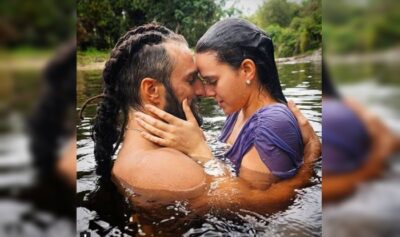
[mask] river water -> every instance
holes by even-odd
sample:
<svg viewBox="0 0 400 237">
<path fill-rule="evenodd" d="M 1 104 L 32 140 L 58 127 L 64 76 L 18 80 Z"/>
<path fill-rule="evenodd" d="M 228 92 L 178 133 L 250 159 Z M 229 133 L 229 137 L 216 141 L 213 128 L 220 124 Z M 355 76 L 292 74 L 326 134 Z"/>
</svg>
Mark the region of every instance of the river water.
<svg viewBox="0 0 400 237">
<path fill-rule="evenodd" d="M 182 226 L 174 227 L 183 232 L 183 236 L 306 236 L 320 236 L 322 229 L 321 186 L 321 161 L 315 164 L 315 174 L 312 180 L 312 185 L 296 191 L 295 199 L 289 207 L 274 214 L 257 213 L 245 210 L 235 212 L 228 216 L 220 216 L 210 213 L 198 218 L 198 221 L 187 223 Z M 92 105 L 85 110 L 84 118 L 78 126 L 78 133 L 77 196 L 78 200 L 77 213 L 77 232 L 90 232 L 91 236 L 102 235 L 146 235 L 144 228 L 131 220 L 132 213 L 126 200 L 121 196 L 110 194 L 114 188 L 103 188 L 110 183 L 103 180 L 95 174 L 95 162 L 93 152 L 94 144 L 90 137 L 91 120 L 95 114 L 96 106 Z M 319 62 L 315 63 L 279 64 L 278 68 L 282 86 L 287 99 L 293 99 L 308 119 L 316 132 L 321 137 L 321 67 Z M 200 103 L 200 111 L 203 116 L 204 122 L 203 126 L 207 139 L 215 154 L 222 154 L 226 149 L 223 144 L 216 142 L 226 117 L 222 111 L 212 99 L 203 99 Z M 78 109 L 87 98 L 101 93 L 101 71 L 78 71 L 77 85 Z M 185 203 L 176 202 L 164 208 L 176 210 L 177 219 L 185 210 Z M 160 227 L 161 223 L 176 223 L 174 215 L 171 219 L 166 219 L 151 223 Z M 167 235 L 171 229 L 171 224 L 170 228 L 158 229 L 158 235 Z"/>
</svg>

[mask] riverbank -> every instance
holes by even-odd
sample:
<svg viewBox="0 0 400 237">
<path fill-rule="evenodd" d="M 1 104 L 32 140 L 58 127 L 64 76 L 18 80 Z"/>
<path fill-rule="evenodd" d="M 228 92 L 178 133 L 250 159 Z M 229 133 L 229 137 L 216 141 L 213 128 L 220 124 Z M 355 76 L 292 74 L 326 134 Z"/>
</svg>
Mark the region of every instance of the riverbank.
<svg viewBox="0 0 400 237">
<path fill-rule="evenodd" d="M 0 70 L 4 71 L 23 70 L 41 70 L 53 56 L 55 52 L 49 51 L 42 52 L 37 52 L 28 54 L 4 53 L 0 53 Z M 109 57 L 109 52 L 93 50 L 88 51 L 77 51 L 77 70 L 85 71 L 98 70 L 102 70 L 106 61 Z M 310 53 L 291 57 L 283 58 L 276 58 L 277 64 L 291 64 L 309 62 L 316 62 L 321 60 L 321 51 L 320 49 Z"/>
<path fill-rule="evenodd" d="M 80 70 L 102 70 L 104 67 L 105 62 L 106 62 L 109 57 L 110 52 L 106 51 L 100 51 L 93 49 L 89 49 L 91 50 L 83 51 L 77 51 L 77 69 Z"/>
<path fill-rule="evenodd" d="M 305 54 L 293 56 L 292 57 L 280 58 L 276 58 L 276 63 L 279 64 L 291 64 L 302 63 L 317 62 L 321 62 L 322 60 L 322 50 L 321 48 L 316 50 Z"/>
<path fill-rule="evenodd" d="M 8 49 L 10 50 L 4 49 L 0 50 L 0 71 L 4 72 L 5 71 L 33 70 L 41 70 L 48 62 L 54 55 L 54 49 L 38 49 L 32 48 L 22 47 L 15 49 Z"/>
<path fill-rule="evenodd" d="M 90 51 L 78 52 L 77 56 L 78 62 L 77 69 L 84 71 L 89 70 L 87 71 L 94 70 L 103 70 L 105 62 L 109 58 L 109 53 L 95 50 Z M 322 60 L 322 51 L 323 50 L 319 49 L 305 54 L 289 57 L 283 58 L 276 58 L 276 64 L 293 64 L 298 63 L 317 62 Z"/>
</svg>

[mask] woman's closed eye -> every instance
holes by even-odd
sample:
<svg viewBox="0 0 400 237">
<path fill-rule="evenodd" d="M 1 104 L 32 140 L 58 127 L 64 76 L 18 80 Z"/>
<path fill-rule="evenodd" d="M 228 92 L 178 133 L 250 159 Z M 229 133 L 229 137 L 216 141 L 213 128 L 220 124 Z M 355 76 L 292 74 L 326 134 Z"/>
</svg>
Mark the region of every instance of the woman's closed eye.
<svg viewBox="0 0 400 237">
<path fill-rule="evenodd" d="M 204 80 L 206 85 L 216 85 L 216 84 L 218 80 L 216 78 L 212 77 L 205 77 Z"/>
</svg>

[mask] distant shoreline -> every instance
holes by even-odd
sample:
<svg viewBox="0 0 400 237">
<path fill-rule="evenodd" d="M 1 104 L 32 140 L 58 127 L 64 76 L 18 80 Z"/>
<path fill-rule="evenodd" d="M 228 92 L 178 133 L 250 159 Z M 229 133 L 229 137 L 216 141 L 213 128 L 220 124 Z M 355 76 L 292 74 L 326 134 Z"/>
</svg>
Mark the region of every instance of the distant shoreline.
<svg viewBox="0 0 400 237">
<path fill-rule="evenodd" d="M 310 54 L 306 54 L 298 55 L 290 57 L 280 58 L 276 58 L 276 60 L 275 60 L 277 64 L 292 64 L 301 63 L 318 62 L 322 61 L 322 50 L 321 48 L 314 51 Z"/>
<path fill-rule="evenodd" d="M 276 63 L 279 64 L 291 64 L 300 63 L 317 62 L 322 60 L 322 51 L 323 50 L 319 49 L 314 51 L 310 54 L 302 55 L 298 55 L 290 57 L 282 58 L 276 58 Z M 105 61 L 100 62 L 96 61 L 98 62 L 94 62 L 87 64 L 83 65 L 78 63 L 77 68 L 77 70 L 85 71 L 96 70 L 102 70 L 104 67 Z"/>
<path fill-rule="evenodd" d="M 47 63 L 51 57 L 47 55 L 39 55 L 41 56 L 17 57 L 19 58 L 11 57 L 4 57 L 4 56 L 0 58 L 0 71 L 19 70 L 41 70 Z M 80 71 L 103 70 L 108 54 L 101 53 L 95 56 L 87 56 L 81 57 L 78 52 L 77 59 L 77 70 Z M 322 56 L 321 53 L 321 48 L 310 53 L 306 54 L 283 58 L 276 58 L 276 64 L 292 64 L 299 63 L 316 62 L 321 61 Z M 85 61 L 85 60 L 89 63 L 80 63 L 80 61 Z M 83 58 L 83 60 L 79 60 Z"/>
</svg>

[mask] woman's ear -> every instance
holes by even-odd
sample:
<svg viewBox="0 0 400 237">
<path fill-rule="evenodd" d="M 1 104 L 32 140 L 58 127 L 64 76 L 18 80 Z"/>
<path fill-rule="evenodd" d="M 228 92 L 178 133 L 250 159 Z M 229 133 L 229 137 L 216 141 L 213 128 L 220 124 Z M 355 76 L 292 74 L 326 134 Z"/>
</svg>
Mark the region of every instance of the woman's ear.
<svg viewBox="0 0 400 237">
<path fill-rule="evenodd" d="M 142 99 L 143 103 L 148 103 L 157 106 L 161 103 L 162 103 L 161 99 L 162 97 L 161 92 L 162 94 L 162 84 L 156 80 L 151 78 L 144 78 L 141 82 L 140 89 L 141 101 Z"/>
<path fill-rule="evenodd" d="M 256 73 L 256 66 L 253 60 L 249 59 L 244 59 L 246 60 L 243 60 L 240 67 L 246 81 L 250 81 L 250 83 L 255 79 Z"/>
</svg>

